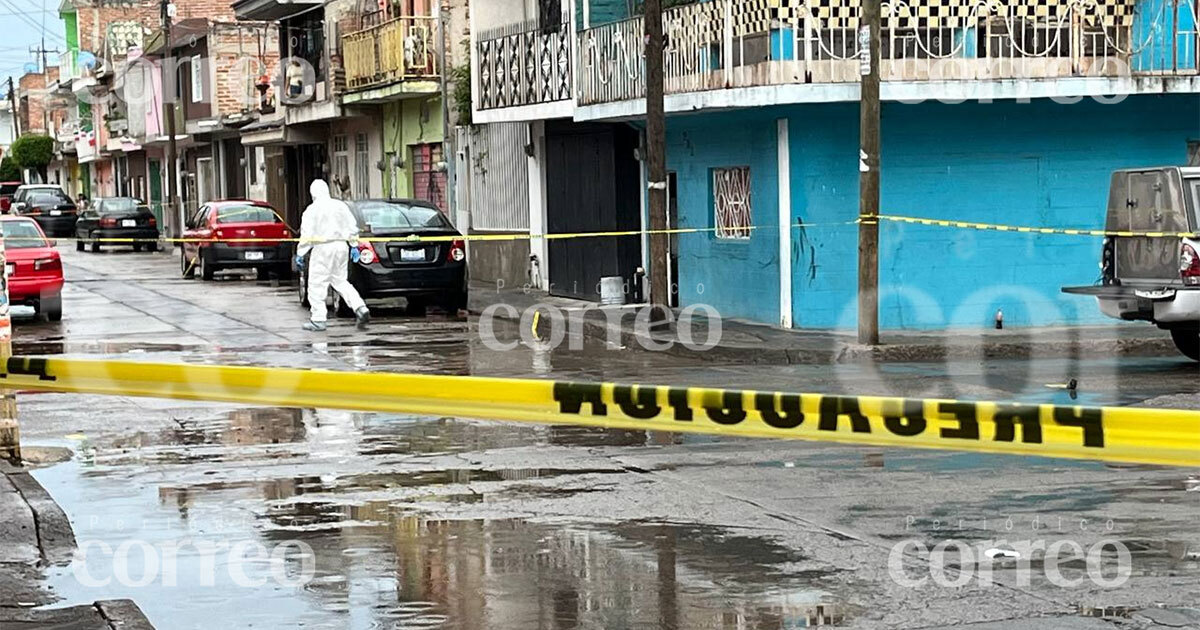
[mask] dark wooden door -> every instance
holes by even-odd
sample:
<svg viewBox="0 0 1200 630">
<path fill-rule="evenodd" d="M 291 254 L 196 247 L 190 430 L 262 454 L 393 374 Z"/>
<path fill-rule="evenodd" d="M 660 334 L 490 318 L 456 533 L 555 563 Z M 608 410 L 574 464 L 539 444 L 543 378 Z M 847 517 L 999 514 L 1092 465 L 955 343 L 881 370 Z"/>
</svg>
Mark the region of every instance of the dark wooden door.
<svg viewBox="0 0 1200 630">
<path fill-rule="evenodd" d="M 609 232 L 639 229 L 640 179 L 634 151 L 637 140 L 636 132 L 623 125 L 564 125 L 548 127 L 546 142 L 547 226 L 549 233 Z M 598 301 L 600 278 L 617 275 L 630 281 L 640 256 L 639 238 L 635 236 L 552 239 L 548 245 L 550 290 L 551 295 Z"/>
</svg>

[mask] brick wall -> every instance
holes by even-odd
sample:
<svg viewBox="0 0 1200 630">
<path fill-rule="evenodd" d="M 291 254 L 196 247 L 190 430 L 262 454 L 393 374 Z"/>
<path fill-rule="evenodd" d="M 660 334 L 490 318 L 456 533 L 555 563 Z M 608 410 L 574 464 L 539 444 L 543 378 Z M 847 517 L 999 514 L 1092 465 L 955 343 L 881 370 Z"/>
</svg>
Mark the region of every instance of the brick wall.
<svg viewBox="0 0 1200 630">
<path fill-rule="evenodd" d="M 115 2 L 100 0 L 77 0 L 77 20 L 79 32 L 79 45 L 81 50 L 98 52 L 105 34 L 107 25 L 113 22 L 123 22 L 136 21 L 153 31 L 161 28 L 161 4 L 155 0 L 139 0 L 120 2 Z M 176 14 L 173 21 L 179 21 L 191 18 L 206 18 L 212 20 L 233 20 L 234 16 L 230 0 L 175 0 Z"/>
<path fill-rule="evenodd" d="M 209 51 L 215 87 L 213 114 L 223 116 L 257 108 L 259 103 L 259 93 L 254 87 L 260 76 L 266 75 L 270 81 L 278 70 L 279 58 L 278 28 L 276 24 L 257 22 L 239 22 L 235 23 L 213 23 L 209 38 Z"/>
<path fill-rule="evenodd" d="M 40 73 L 27 73 L 19 79 L 18 89 L 20 116 L 20 127 L 23 133 L 45 131 L 45 124 L 44 120 L 47 76 Z"/>
</svg>

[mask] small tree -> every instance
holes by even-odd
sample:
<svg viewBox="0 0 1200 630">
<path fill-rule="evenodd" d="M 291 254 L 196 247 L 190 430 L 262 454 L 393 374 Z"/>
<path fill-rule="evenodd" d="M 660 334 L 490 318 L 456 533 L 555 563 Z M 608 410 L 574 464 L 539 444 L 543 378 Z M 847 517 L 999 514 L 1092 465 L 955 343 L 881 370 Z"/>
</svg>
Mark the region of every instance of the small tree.
<svg viewBox="0 0 1200 630">
<path fill-rule="evenodd" d="M 31 135 L 22 136 L 12 143 L 10 150 L 13 158 L 21 168 L 37 170 L 42 181 L 46 181 L 46 168 L 54 157 L 54 142 L 48 135 Z"/>
<path fill-rule="evenodd" d="M 22 181 L 21 171 L 15 160 L 9 157 L 4 157 L 0 162 L 0 182 Z"/>
</svg>

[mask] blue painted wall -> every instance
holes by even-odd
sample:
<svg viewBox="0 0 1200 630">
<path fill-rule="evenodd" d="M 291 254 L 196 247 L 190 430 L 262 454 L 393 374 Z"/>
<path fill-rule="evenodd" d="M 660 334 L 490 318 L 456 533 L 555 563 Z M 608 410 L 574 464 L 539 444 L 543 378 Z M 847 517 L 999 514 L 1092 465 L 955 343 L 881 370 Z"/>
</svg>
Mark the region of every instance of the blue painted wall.
<svg viewBox="0 0 1200 630">
<path fill-rule="evenodd" d="M 885 104 L 883 213 L 1003 224 L 1102 228 L 1110 171 L 1122 167 L 1183 163 L 1188 139 L 1200 138 L 1200 100 L 1193 95 L 1145 95 L 1104 106 L 1089 99 L 1070 105 L 1041 100 L 1031 103 Z M 709 167 L 750 164 L 754 189 L 754 222 L 769 228 L 756 232 L 750 243 L 720 243 L 711 234 L 681 237 L 681 303 L 707 302 L 726 315 L 778 322 L 777 231 L 776 118 L 788 117 L 791 131 L 792 216 L 809 225 L 793 232 L 793 315 L 796 327 L 854 327 L 857 266 L 858 123 L 856 103 L 838 103 L 677 117 L 669 123 L 669 162 L 679 174 L 681 223 L 691 226 L 712 226 Z M 1092 300 L 1060 294 L 1061 286 L 1095 281 L 1099 238 L 991 232 L 884 223 L 881 229 L 881 324 L 886 328 L 977 327 L 987 325 L 999 307 L 1010 326 L 1105 321 Z M 703 282 L 703 295 L 693 289 Z"/>
<path fill-rule="evenodd" d="M 678 175 L 679 226 L 710 229 L 715 226 L 711 168 L 750 166 L 753 224 L 774 226 L 777 222 L 778 192 L 776 123 L 755 111 L 720 114 L 674 117 L 670 120 L 668 140 L 668 168 Z M 778 231 L 755 230 L 748 240 L 717 239 L 711 232 L 680 235 L 679 289 L 681 305 L 703 303 L 716 306 L 723 316 L 775 323 L 779 321 L 779 285 Z"/>
</svg>

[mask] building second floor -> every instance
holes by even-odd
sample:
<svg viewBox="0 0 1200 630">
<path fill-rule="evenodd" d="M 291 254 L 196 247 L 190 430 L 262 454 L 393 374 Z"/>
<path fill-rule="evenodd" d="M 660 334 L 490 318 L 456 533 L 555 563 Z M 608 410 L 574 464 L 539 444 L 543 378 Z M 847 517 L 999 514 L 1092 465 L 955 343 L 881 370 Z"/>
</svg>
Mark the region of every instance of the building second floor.
<svg viewBox="0 0 1200 630">
<path fill-rule="evenodd" d="M 1145 92 L 1200 92 L 1200 35 L 1197 0 L 910 0 L 882 3 L 879 68 L 885 101 L 1063 98 L 1124 95 Z M 859 0 L 684 0 L 664 3 L 664 83 L 667 110 L 676 112 L 791 103 L 857 101 L 865 54 Z M 641 3 L 634 0 L 500 0 L 473 11 L 471 35 L 473 109 L 478 123 L 571 116 L 580 120 L 619 119 L 643 115 L 646 84 L 645 43 Z"/>
</svg>

